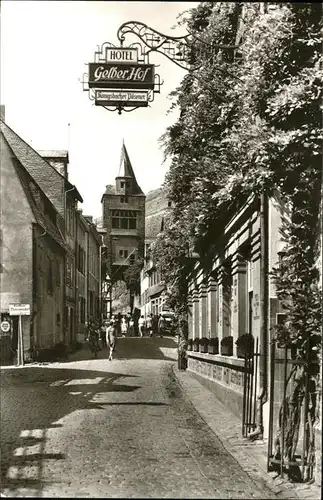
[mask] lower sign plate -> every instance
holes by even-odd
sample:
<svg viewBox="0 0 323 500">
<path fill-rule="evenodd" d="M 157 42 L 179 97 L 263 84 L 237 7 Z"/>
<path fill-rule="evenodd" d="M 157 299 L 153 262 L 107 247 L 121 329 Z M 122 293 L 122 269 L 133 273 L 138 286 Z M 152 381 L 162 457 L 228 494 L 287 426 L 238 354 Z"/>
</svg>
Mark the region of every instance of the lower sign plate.
<svg viewBox="0 0 323 500">
<path fill-rule="evenodd" d="M 95 104 L 103 106 L 117 106 L 119 105 L 132 107 L 135 106 L 148 107 L 148 91 L 114 90 L 96 90 L 95 95 Z"/>
</svg>

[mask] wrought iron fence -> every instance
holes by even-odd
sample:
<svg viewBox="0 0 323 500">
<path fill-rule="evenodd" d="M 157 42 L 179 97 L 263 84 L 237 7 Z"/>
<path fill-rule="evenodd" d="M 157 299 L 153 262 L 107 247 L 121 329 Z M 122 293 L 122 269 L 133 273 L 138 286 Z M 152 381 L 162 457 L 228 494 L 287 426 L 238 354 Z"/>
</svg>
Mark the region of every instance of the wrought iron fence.
<svg viewBox="0 0 323 500">
<path fill-rule="evenodd" d="M 259 340 L 257 337 L 254 348 L 251 353 L 246 350 L 245 354 L 244 371 L 243 403 L 242 428 L 242 436 L 247 437 L 249 433 L 255 430 L 256 426 L 256 410 L 257 388 L 258 367 L 259 351 Z"/>
</svg>

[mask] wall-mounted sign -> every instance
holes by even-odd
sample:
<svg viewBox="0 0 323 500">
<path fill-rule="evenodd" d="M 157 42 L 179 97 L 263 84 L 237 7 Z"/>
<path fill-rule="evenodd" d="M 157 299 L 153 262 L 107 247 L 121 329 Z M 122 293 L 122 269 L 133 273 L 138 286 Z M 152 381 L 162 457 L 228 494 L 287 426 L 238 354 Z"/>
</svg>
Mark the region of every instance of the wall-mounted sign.
<svg viewBox="0 0 323 500">
<path fill-rule="evenodd" d="M 135 65 L 122 63 L 123 64 L 105 63 L 89 63 L 89 88 L 100 88 L 111 89 L 115 88 L 134 89 L 154 89 L 154 78 L 155 74 L 154 69 L 154 65 L 149 65 L 139 64 Z"/>
<path fill-rule="evenodd" d="M 10 316 L 15 315 L 21 316 L 22 315 L 30 315 L 30 304 L 9 304 L 9 314 Z"/>
<path fill-rule="evenodd" d="M 0 327 L 2 332 L 5 333 L 10 333 L 10 322 L 6 320 L 5 320 L 1 322 Z"/>
<path fill-rule="evenodd" d="M 137 64 L 138 60 L 138 49 L 132 48 L 117 47 L 115 48 L 109 47 L 107 48 L 106 49 L 106 62 L 121 63 L 133 63 Z"/>
<path fill-rule="evenodd" d="M 113 90 L 95 90 L 95 104 L 103 106 L 113 106 L 118 105 L 121 103 L 125 106 L 132 106 L 148 107 L 148 91 Z"/>
</svg>

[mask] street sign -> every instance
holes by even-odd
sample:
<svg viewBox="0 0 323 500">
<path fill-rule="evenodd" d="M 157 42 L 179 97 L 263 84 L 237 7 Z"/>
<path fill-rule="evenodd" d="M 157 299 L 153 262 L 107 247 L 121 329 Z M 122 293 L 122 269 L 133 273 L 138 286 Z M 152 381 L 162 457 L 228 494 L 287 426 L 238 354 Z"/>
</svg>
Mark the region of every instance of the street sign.
<svg viewBox="0 0 323 500">
<path fill-rule="evenodd" d="M 135 65 L 138 61 L 138 49 L 132 48 L 117 47 L 113 48 L 112 47 L 108 47 L 107 49 L 106 47 L 106 62 L 121 63 L 121 64 L 128 63 L 135 63 Z"/>
<path fill-rule="evenodd" d="M 1 327 L 1 331 L 4 333 L 6 333 L 10 332 L 10 322 L 9 322 L 5 320 L 3 322 L 2 320 L 0 327 Z"/>
<path fill-rule="evenodd" d="M 24 315 L 30 315 L 30 304 L 9 304 L 9 315 L 11 316 L 15 315 L 19 316 Z"/>
<path fill-rule="evenodd" d="M 89 63 L 89 79 L 88 84 L 89 88 L 98 88 L 112 89 L 116 88 L 133 89 L 153 89 L 155 76 L 154 65 L 147 64 L 103 63 Z"/>
<path fill-rule="evenodd" d="M 109 90 L 95 90 L 95 105 L 108 106 L 119 105 L 121 102 L 123 106 L 135 106 L 148 107 L 148 91 Z"/>
</svg>

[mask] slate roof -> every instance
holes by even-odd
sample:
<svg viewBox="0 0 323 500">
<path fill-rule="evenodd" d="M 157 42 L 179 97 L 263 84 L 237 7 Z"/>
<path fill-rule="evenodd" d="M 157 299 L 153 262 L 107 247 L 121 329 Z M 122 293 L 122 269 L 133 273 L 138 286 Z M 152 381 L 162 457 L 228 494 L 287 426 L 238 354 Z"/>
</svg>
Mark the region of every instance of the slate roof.
<svg viewBox="0 0 323 500">
<path fill-rule="evenodd" d="M 16 157 L 31 176 L 36 182 L 52 203 L 59 213 L 64 214 L 64 197 L 62 193 L 63 187 L 66 190 L 74 188 L 75 198 L 82 202 L 83 200 L 81 196 L 74 185 L 73 185 L 66 179 L 48 162 L 7 125 L 4 121 L 0 120 L 0 128 L 8 144 Z"/>
<path fill-rule="evenodd" d="M 120 161 L 119 172 L 117 178 L 120 177 L 132 178 L 133 179 L 132 188 L 132 194 L 135 195 L 144 195 L 144 194 L 137 182 L 132 166 L 126 147 L 124 143 L 125 142 L 123 142 Z"/>
<path fill-rule="evenodd" d="M 62 235 L 59 229 L 38 207 L 31 188 L 31 183 L 34 183 L 39 188 L 41 192 L 43 197 L 50 203 L 53 209 L 59 217 L 60 216 L 54 206 L 42 191 L 38 185 L 35 181 L 21 164 L 19 160 L 14 162 L 16 170 L 23 188 L 26 194 L 28 200 L 36 221 L 62 248 L 66 250 L 66 246 Z"/>
</svg>

